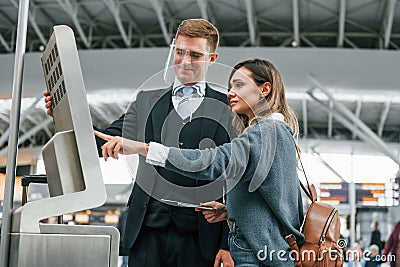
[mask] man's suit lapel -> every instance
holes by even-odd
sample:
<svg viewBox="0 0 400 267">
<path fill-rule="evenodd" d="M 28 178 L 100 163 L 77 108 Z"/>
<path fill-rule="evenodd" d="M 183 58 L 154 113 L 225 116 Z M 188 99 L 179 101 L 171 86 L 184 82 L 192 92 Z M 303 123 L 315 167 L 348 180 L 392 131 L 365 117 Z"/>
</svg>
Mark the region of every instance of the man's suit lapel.
<svg viewBox="0 0 400 267">
<path fill-rule="evenodd" d="M 220 97 L 217 92 L 212 89 L 207 85 L 206 94 L 202 106 L 203 111 L 201 116 L 204 118 L 210 118 L 208 119 L 203 119 L 202 122 L 200 136 L 200 140 L 203 140 L 205 138 L 212 138 L 215 136 L 217 129 L 220 124 L 220 121 L 222 117 L 224 108 L 224 102 L 221 101 Z"/>
<path fill-rule="evenodd" d="M 154 106 L 151 112 L 151 116 L 153 129 L 153 140 L 161 143 L 161 137 L 162 133 L 161 130 L 166 119 L 169 113 L 169 109 L 171 102 L 172 96 L 172 92 L 171 88 L 164 90 L 162 94 L 163 95 L 159 95 L 155 96 L 155 98 L 152 102 Z"/>
</svg>

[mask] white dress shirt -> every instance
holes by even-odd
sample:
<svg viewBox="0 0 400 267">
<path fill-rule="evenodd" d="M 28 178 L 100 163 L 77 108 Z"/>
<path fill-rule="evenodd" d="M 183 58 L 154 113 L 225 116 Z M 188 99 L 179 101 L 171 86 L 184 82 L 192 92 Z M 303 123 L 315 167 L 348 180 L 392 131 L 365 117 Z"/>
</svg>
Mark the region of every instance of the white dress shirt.
<svg viewBox="0 0 400 267">
<path fill-rule="evenodd" d="M 192 94 L 188 97 L 177 96 L 176 94 L 178 90 L 185 86 L 176 78 L 173 85 L 172 98 L 172 102 L 175 110 L 182 119 L 184 120 L 190 117 L 190 121 L 192 116 L 192 115 L 199 107 L 204 99 L 206 87 L 206 83 L 203 81 L 198 82 L 192 86 L 191 86 L 196 92 Z M 182 106 L 179 109 L 178 106 Z"/>
</svg>

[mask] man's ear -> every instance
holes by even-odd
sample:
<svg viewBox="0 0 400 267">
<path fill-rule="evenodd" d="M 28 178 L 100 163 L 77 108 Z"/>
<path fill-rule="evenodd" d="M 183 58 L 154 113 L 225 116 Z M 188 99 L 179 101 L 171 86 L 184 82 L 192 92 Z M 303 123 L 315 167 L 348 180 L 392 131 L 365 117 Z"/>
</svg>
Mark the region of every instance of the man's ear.
<svg viewBox="0 0 400 267">
<path fill-rule="evenodd" d="M 216 61 L 218 57 L 218 53 L 211 53 L 209 59 L 209 61 L 210 65 L 214 63 Z"/>
<path fill-rule="evenodd" d="M 262 84 L 262 89 L 261 87 L 262 91 L 261 92 L 264 97 L 268 96 L 270 93 L 272 89 L 272 86 L 270 82 L 264 82 L 266 83 Z"/>
</svg>

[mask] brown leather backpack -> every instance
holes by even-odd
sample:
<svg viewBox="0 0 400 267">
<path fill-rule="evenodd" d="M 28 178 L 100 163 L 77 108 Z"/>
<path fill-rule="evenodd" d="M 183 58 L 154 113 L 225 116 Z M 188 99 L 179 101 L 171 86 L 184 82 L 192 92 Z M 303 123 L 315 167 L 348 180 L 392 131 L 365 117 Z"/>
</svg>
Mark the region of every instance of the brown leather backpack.
<svg viewBox="0 0 400 267">
<path fill-rule="evenodd" d="M 343 266 L 343 253 L 342 248 L 337 244 L 340 239 L 340 221 L 337 209 L 327 204 L 317 202 L 317 194 L 314 185 L 309 186 L 307 176 L 308 191 L 300 181 L 300 183 L 302 188 L 311 201 L 311 203 L 305 216 L 301 230 L 305 237 L 305 242 L 300 246 L 298 246 L 295 236 L 289 232 L 284 226 L 283 229 L 286 236 L 285 238 L 290 245 L 292 258 L 295 258 L 295 267 L 338 267 Z"/>
</svg>

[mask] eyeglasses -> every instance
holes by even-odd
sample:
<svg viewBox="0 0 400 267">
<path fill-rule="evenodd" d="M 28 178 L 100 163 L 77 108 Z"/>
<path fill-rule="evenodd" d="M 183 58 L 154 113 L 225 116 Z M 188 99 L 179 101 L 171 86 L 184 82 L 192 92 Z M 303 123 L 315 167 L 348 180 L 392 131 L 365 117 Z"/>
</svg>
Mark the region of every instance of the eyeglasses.
<svg viewBox="0 0 400 267">
<path fill-rule="evenodd" d="M 183 56 L 187 55 L 193 60 L 197 60 L 205 56 L 210 54 L 209 52 L 205 52 L 205 53 L 194 51 L 186 49 L 179 48 L 175 47 L 174 50 L 176 55 L 180 57 L 185 57 Z"/>
</svg>

